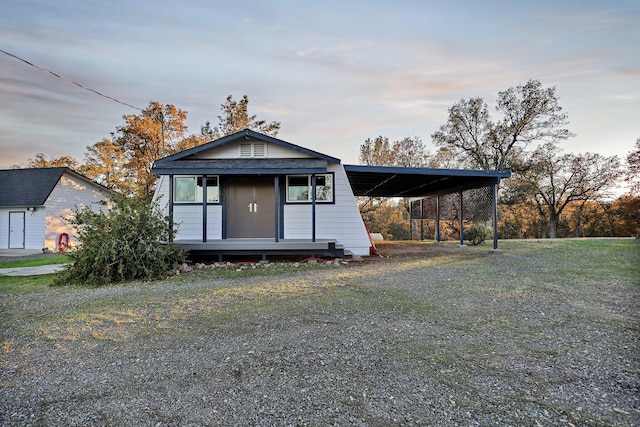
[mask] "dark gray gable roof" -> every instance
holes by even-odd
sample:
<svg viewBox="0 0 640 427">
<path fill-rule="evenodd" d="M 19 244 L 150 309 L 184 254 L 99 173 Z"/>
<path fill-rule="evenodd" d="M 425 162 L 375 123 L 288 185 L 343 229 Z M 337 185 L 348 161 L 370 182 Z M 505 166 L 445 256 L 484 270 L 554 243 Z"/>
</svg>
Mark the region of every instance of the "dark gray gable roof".
<svg viewBox="0 0 640 427">
<path fill-rule="evenodd" d="M 46 200 L 57 184 L 63 174 L 67 168 L 63 167 L 55 168 L 21 169 L 0 170 L 0 206 L 5 207 L 16 207 L 43 206 Z"/>
<path fill-rule="evenodd" d="M 189 156 L 232 142 L 243 139 L 263 141 L 291 149 L 328 162 L 340 164 L 340 159 L 335 158 L 282 140 L 259 133 L 248 129 L 243 130 L 208 143 L 182 151 L 178 153 L 160 159 L 155 162 L 155 166 L 159 167 L 164 163 L 172 162 L 177 160 L 181 160 Z"/>
<path fill-rule="evenodd" d="M 113 195 L 113 191 L 108 189 L 77 173 L 65 167 L 56 167 L 54 168 L 40 168 L 18 169 L 0 170 L 0 207 L 16 207 L 43 206 L 51 193 L 65 172 L 69 173 L 92 184 Z"/>
<path fill-rule="evenodd" d="M 511 171 L 425 168 L 397 167 L 355 165 L 343 165 L 355 196 L 384 197 L 427 197 L 448 194 L 471 189 L 484 187 L 499 183 L 501 179 L 511 177 Z"/>
</svg>

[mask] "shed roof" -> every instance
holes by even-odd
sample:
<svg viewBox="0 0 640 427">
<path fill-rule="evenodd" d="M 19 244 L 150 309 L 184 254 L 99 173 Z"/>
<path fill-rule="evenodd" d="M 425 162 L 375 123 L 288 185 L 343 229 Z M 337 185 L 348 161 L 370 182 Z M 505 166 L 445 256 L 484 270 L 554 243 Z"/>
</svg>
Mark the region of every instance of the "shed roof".
<svg viewBox="0 0 640 427">
<path fill-rule="evenodd" d="M 51 193 L 67 168 L 63 167 L 55 168 L 21 169 L 0 170 L 0 206 L 5 207 L 43 206 L 50 193 Z"/>
<path fill-rule="evenodd" d="M 111 193 L 112 191 L 77 173 L 66 167 L 55 167 L 53 168 L 38 168 L 16 169 L 0 170 L 0 207 L 13 207 L 44 206 L 47 199 L 60 180 L 65 172 L 73 175 Z"/>
</svg>

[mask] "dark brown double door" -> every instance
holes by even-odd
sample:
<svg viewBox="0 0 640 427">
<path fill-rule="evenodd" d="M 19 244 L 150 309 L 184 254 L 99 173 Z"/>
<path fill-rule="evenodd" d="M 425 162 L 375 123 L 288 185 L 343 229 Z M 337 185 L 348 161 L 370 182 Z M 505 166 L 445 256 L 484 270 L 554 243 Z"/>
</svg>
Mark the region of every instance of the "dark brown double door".
<svg viewBox="0 0 640 427">
<path fill-rule="evenodd" d="M 274 181 L 272 177 L 256 177 L 230 177 L 226 179 L 227 193 L 226 232 L 226 238 L 275 238 L 275 194 Z"/>
</svg>

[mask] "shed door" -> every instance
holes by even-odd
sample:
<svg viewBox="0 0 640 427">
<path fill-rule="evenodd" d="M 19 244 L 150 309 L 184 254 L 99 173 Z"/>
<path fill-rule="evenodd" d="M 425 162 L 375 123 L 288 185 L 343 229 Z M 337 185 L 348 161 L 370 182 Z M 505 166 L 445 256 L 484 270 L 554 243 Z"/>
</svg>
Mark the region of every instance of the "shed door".
<svg viewBox="0 0 640 427">
<path fill-rule="evenodd" d="M 274 181 L 272 177 L 232 177 L 227 179 L 227 212 L 226 217 L 227 231 L 226 238 L 275 238 L 275 194 Z"/>
<path fill-rule="evenodd" d="M 9 212 L 9 248 L 24 249 L 25 247 L 25 212 Z"/>
</svg>

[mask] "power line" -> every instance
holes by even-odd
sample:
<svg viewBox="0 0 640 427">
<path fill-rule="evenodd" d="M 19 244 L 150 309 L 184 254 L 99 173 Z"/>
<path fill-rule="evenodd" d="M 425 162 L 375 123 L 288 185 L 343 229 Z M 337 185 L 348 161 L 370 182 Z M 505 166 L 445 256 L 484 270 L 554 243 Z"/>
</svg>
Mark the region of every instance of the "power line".
<svg viewBox="0 0 640 427">
<path fill-rule="evenodd" d="M 134 106 L 107 95 L 85 86 L 73 80 L 60 75 L 48 69 L 41 67 L 15 55 L 1 49 L 0 48 L 0 52 L 1 52 L 7 55 L 25 63 L 42 71 L 47 72 L 56 77 L 71 83 L 81 88 L 94 93 L 104 98 L 114 101 L 118 103 L 143 112 L 143 109 Z"/>
</svg>

